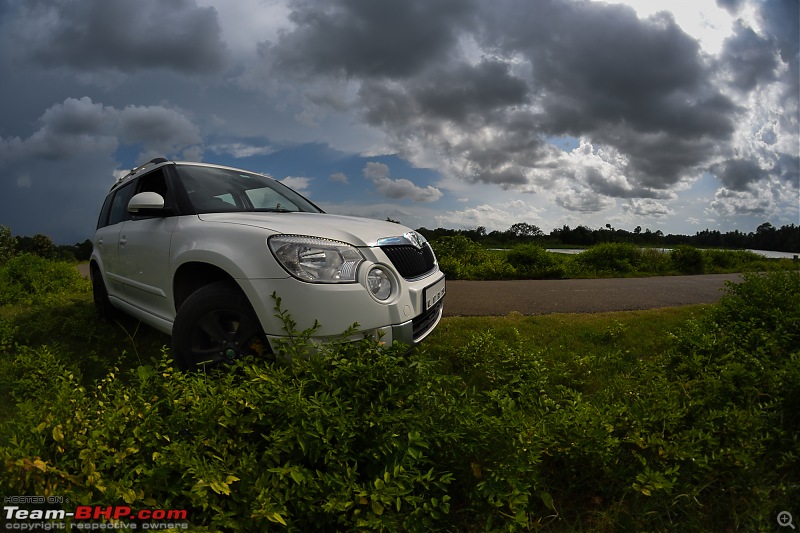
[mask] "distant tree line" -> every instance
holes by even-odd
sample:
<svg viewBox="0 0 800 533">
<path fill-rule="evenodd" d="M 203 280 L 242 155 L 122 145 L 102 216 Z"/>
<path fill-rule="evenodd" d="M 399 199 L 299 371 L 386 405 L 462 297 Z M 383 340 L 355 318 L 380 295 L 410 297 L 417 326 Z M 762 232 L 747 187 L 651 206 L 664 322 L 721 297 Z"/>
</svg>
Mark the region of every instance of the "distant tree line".
<svg viewBox="0 0 800 533">
<path fill-rule="evenodd" d="M 746 233 L 736 230 L 723 233 L 717 230 L 704 229 L 692 236 L 686 235 L 665 234 L 660 230 L 652 231 L 638 226 L 632 231 L 615 228 L 608 224 L 603 228 L 592 229 L 582 225 L 573 228 L 565 225 L 546 234 L 536 225 L 521 222 L 512 225 L 508 230 L 487 232 L 485 227 L 480 226 L 474 229 L 459 230 L 439 228 L 434 230 L 423 228 L 417 230 L 429 240 L 445 236 L 461 235 L 485 246 L 494 247 L 511 247 L 518 244 L 531 243 L 547 246 L 588 246 L 604 243 L 631 243 L 644 246 L 673 246 L 684 244 L 700 247 L 740 249 L 753 249 L 788 252 L 800 252 L 800 226 L 792 224 L 776 228 L 768 222 L 759 225 L 754 232 Z"/>
<path fill-rule="evenodd" d="M 538 244 L 544 246 L 589 246 L 602 243 L 630 243 L 646 246 L 672 246 L 686 244 L 698 247 L 739 249 L 754 249 L 787 252 L 800 252 L 800 226 L 792 224 L 776 228 L 768 222 L 759 225 L 754 232 L 746 233 L 736 230 L 724 233 L 717 230 L 702 230 L 693 236 L 669 234 L 665 236 L 661 230 L 653 231 L 638 226 L 632 231 L 614 228 L 609 224 L 602 228 L 592 229 L 582 225 L 573 228 L 565 225 L 546 234 L 537 226 L 523 222 L 512 224 L 508 230 L 487 232 L 485 227 L 461 230 L 439 228 L 434 230 L 422 227 L 417 230 L 429 240 L 445 236 L 461 235 L 484 246 L 493 247 L 511 247 L 518 244 Z M 17 254 L 29 253 L 46 258 L 70 261 L 86 261 L 90 258 L 93 246 L 90 239 L 71 245 L 56 245 L 50 237 L 40 234 L 32 236 L 12 236 L 10 228 L 0 225 L 0 263 Z"/>
<path fill-rule="evenodd" d="M 72 245 L 56 245 L 49 236 L 42 234 L 37 234 L 33 236 L 12 236 L 10 228 L 0 225 L 0 264 L 15 255 L 31 254 L 48 259 L 54 259 L 66 261 L 87 261 L 91 256 L 93 245 L 91 240 L 87 239 L 83 242 Z"/>
</svg>

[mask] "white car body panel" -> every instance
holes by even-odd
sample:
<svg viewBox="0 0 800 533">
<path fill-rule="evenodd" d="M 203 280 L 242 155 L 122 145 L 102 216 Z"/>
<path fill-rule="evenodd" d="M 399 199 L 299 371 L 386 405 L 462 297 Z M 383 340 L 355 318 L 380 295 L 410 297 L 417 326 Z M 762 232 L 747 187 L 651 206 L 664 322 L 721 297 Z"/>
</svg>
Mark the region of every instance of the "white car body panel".
<svg viewBox="0 0 800 533">
<path fill-rule="evenodd" d="M 355 324 L 361 334 L 411 344 L 419 342 L 435 328 L 442 316 L 441 301 L 445 291 L 444 277 L 434 259 L 429 270 L 416 277 L 404 278 L 380 244 L 414 246 L 422 255 L 422 246 L 428 246 L 420 236 L 407 227 L 391 222 L 311 212 L 216 212 L 136 218 L 97 229 L 92 260 L 101 272 L 111 304 L 169 335 L 176 317 L 175 279 L 183 269 L 197 264 L 210 266 L 223 272 L 237 283 L 249 301 L 271 343 L 285 336 L 284 325 L 276 316 L 274 294 L 281 298 L 281 307 L 288 312 L 300 331 L 319 324 L 314 336 L 322 340 L 338 336 Z M 345 243 L 358 249 L 365 260 L 358 266 L 355 282 L 309 282 L 295 277 L 278 261 L 268 245 L 268 239 L 275 235 L 307 236 Z M 379 301 L 368 289 L 367 274 L 373 266 L 381 266 L 391 280 L 393 289 L 386 301 Z"/>
</svg>

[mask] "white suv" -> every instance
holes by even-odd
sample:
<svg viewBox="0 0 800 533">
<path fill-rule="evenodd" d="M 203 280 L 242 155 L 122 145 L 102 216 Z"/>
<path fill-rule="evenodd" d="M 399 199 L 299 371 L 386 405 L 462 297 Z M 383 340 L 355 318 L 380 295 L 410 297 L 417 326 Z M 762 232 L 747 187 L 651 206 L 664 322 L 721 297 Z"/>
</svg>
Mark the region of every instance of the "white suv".
<svg viewBox="0 0 800 533">
<path fill-rule="evenodd" d="M 291 189 L 268 176 L 224 166 L 187 162 L 172 162 L 160 157 L 130 172 L 112 187 L 99 216 L 90 266 L 95 305 L 100 315 L 109 319 L 117 308 L 172 336 L 175 360 L 186 370 L 243 356 L 271 354 L 278 340 L 287 336 L 283 322 L 276 314 L 276 295 L 301 332 L 319 323 L 313 337 L 323 342 L 337 337 L 357 322 L 358 339 L 367 336 L 414 345 L 428 335 L 440 321 L 446 282 L 429 244 L 421 235 L 397 223 L 328 214 Z"/>
</svg>

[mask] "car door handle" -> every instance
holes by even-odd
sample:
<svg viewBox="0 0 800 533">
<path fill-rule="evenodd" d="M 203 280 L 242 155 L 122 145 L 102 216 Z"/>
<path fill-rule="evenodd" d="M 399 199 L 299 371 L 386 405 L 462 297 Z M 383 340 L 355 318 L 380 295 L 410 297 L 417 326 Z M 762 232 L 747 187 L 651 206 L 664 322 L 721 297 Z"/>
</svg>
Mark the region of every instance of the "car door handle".
<svg viewBox="0 0 800 533">
<path fill-rule="evenodd" d="M 103 243 L 103 239 L 102 237 L 98 239 L 97 243 L 98 247 L 102 247 Z"/>
<path fill-rule="evenodd" d="M 119 242 L 121 245 L 125 245 L 127 242 L 126 236 L 122 235 L 124 236 L 121 236 Z"/>
</svg>

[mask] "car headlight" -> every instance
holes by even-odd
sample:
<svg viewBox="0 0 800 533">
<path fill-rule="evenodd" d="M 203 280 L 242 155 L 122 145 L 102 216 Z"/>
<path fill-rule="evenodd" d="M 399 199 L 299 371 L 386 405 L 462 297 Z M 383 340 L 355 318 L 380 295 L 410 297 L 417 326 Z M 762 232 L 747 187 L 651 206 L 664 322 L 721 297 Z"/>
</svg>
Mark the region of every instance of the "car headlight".
<svg viewBox="0 0 800 533">
<path fill-rule="evenodd" d="M 292 275 L 304 281 L 320 283 L 355 283 L 358 267 L 365 259 L 356 248 L 346 243 L 322 238 L 288 235 L 278 235 L 268 238 L 268 246 L 279 263 Z"/>
</svg>

